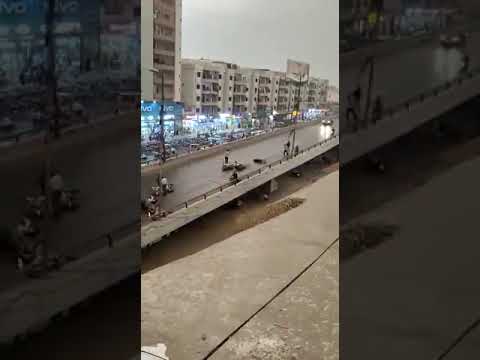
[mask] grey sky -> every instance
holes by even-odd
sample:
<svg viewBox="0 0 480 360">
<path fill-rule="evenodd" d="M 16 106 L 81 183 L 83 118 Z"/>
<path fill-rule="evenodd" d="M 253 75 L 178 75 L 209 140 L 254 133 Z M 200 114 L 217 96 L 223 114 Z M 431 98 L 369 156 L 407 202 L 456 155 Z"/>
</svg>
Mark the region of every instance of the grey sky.
<svg viewBox="0 0 480 360">
<path fill-rule="evenodd" d="M 329 79 L 331 83 L 338 86 L 339 81 L 338 66 L 339 59 L 338 52 L 339 27 L 338 22 L 338 0 L 183 0 L 183 23 L 182 58 L 205 58 L 228 61 L 249 67 L 259 67 L 285 71 L 287 58 L 311 63 L 311 75 Z"/>
</svg>

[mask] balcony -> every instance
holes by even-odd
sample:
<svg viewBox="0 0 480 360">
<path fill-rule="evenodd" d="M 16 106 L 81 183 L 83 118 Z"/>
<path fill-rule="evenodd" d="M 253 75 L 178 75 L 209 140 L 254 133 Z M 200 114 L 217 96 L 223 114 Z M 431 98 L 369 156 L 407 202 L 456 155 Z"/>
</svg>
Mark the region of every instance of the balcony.
<svg viewBox="0 0 480 360">
<path fill-rule="evenodd" d="M 243 84 L 247 84 L 248 83 L 248 79 L 246 77 L 242 76 L 235 76 L 234 79 L 235 83 Z"/>
<path fill-rule="evenodd" d="M 268 97 L 264 96 L 260 96 L 259 98 L 258 96 L 258 104 L 261 105 L 267 105 L 269 103 L 270 99 Z"/>
<path fill-rule="evenodd" d="M 203 104 L 207 104 L 216 105 L 219 101 L 217 96 L 202 96 L 202 102 Z"/>
<path fill-rule="evenodd" d="M 259 84 L 262 85 L 267 85 L 271 84 L 271 79 L 269 78 L 264 77 L 260 77 L 259 80 Z"/>
<path fill-rule="evenodd" d="M 154 48 L 154 54 L 157 55 L 173 57 L 175 56 L 175 51 L 173 50 L 169 50 L 162 48 Z"/>
<path fill-rule="evenodd" d="M 161 71 L 175 71 L 175 66 L 170 64 L 154 63 L 154 68 Z"/>
<path fill-rule="evenodd" d="M 280 96 L 278 99 L 278 103 L 284 103 L 288 102 L 288 98 L 286 97 Z"/>
<path fill-rule="evenodd" d="M 248 98 L 246 96 L 238 95 L 236 96 L 234 96 L 233 99 L 234 103 L 237 104 L 248 103 Z"/>
<path fill-rule="evenodd" d="M 241 86 L 238 85 L 234 86 L 234 94 L 244 94 L 248 92 L 248 88 L 245 86 Z"/>
</svg>

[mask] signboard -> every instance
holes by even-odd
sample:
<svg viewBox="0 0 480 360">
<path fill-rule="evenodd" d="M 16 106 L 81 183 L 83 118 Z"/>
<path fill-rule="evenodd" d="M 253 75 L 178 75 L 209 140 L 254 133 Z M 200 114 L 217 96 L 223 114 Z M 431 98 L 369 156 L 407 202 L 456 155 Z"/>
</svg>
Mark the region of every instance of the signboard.
<svg viewBox="0 0 480 360">
<path fill-rule="evenodd" d="M 287 78 L 288 78 L 295 81 L 300 81 L 304 82 L 309 80 L 310 65 L 307 63 L 305 63 L 288 59 L 287 62 Z"/>
<path fill-rule="evenodd" d="M 164 123 L 167 130 L 175 131 L 182 124 L 184 113 L 184 104 L 180 102 L 168 101 L 163 102 L 151 101 L 141 101 L 141 132 L 142 138 L 147 139 L 149 138 L 151 134 L 157 132 L 160 125 L 160 116 L 162 105 L 163 107 Z M 174 124 L 179 124 L 178 126 Z"/>
</svg>

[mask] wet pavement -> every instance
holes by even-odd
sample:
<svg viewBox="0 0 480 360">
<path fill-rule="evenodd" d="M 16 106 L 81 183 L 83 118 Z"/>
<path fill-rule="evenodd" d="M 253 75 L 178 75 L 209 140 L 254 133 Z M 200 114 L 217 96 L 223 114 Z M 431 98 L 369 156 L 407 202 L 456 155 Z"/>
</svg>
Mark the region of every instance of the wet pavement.
<svg viewBox="0 0 480 360">
<path fill-rule="evenodd" d="M 164 172 L 169 182 L 175 185 L 175 192 L 167 195 L 161 199 L 160 206 L 167 210 L 188 200 L 207 192 L 228 182 L 232 172 L 222 172 L 222 166 L 225 154 L 221 152 L 205 158 L 195 160 L 190 163 L 179 166 L 168 167 Z M 281 159 L 283 155 L 283 146 L 288 140 L 288 133 L 273 136 L 252 144 L 232 150 L 230 154 L 230 161 L 237 161 L 246 165 L 246 169 L 238 174 L 251 172 L 263 166 L 253 162 L 253 158 L 265 158 L 270 162 Z M 330 134 L 330 128 L 318 124 L 297 129 L 296 143 L 302 149 L 326 139 Z M 159 167 L 142 171 L 142 193 L 145 198 L 151 191 L 151 186 L 155 183 L 157 175 L 161 172 Z M 334 127 L 338 130 L 338 118 L 334 122 Z"/>
<path fill-rule="evenodd" d="M 417 47 L 387 56 L 375 59 L 372 93 L 372 100 L 378 95 L 382 96 L 383 101 L 386 108 L 401 104 L 413 96 L 418 95 L 437 86 L 452 80 L 458 76 L 463 66 L 462 58 L 464 53 L 468 54 L 470 58 L 470 68 L 478 68 L 480 64 L 480 33 L 472 33 L 465 48 L 444 48 L 436 41 L 427 42 L 424 46 Z M 360 76 L 360 64 L 342 67 L 340 102 L 346 104 L 348 95 L 360 85 L 363 90 L 364 98 L 366 97 L 369 79 L 369 72 L 367 68 Z"/>
<path fill-rule="evenodd" d="M 52 152 L 53 166 L 62 173 L 67 187 L 80 190 L 80 208 L 74 213 L 66 213 L 55 223 L 47 237 L 48 246 L 61 254 L 73 256 L 80 256 L 105 245 L 107 240 L 101 237 L 113 230 L 136 221 L 139 216 L 139 195 L 136 190 L 140 182 L 138 158 L 138 147 L 137 132 L 134 125 L 133 129 L 123 129 L 80 143 L 62 146 Z M 13 228 L 20 219 L 25 208 L 27 196 L 36 195 L 40 192 L 39 181 L 43 166 L 45 155 L 40 145 L 29 155 L 14 159 L 0 157 L 0 164 L 3 175 L 0 179 L 0 185 L 2 189 L 1 227 Z M 25 279 L 24 275 L 16 270 L 16 261 L 13 253 L 0 252 L 1 288 L 7 288 Z"/>
</svg>

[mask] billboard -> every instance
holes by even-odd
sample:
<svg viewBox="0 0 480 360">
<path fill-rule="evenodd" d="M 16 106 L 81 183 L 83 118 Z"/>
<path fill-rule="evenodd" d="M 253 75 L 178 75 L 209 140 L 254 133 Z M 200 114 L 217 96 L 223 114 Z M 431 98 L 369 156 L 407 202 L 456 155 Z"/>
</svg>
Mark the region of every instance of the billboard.
<svg viewBox="0 0 480 360">
<path fill-rule="evenodd" d="M 310 69 L 310 64 L 302 62 L 292 60 L 288 59 L 287 62 L 287 78 L 288 78 L 295 81 L 308 81 L 309 77 Z"/>
</svg>

